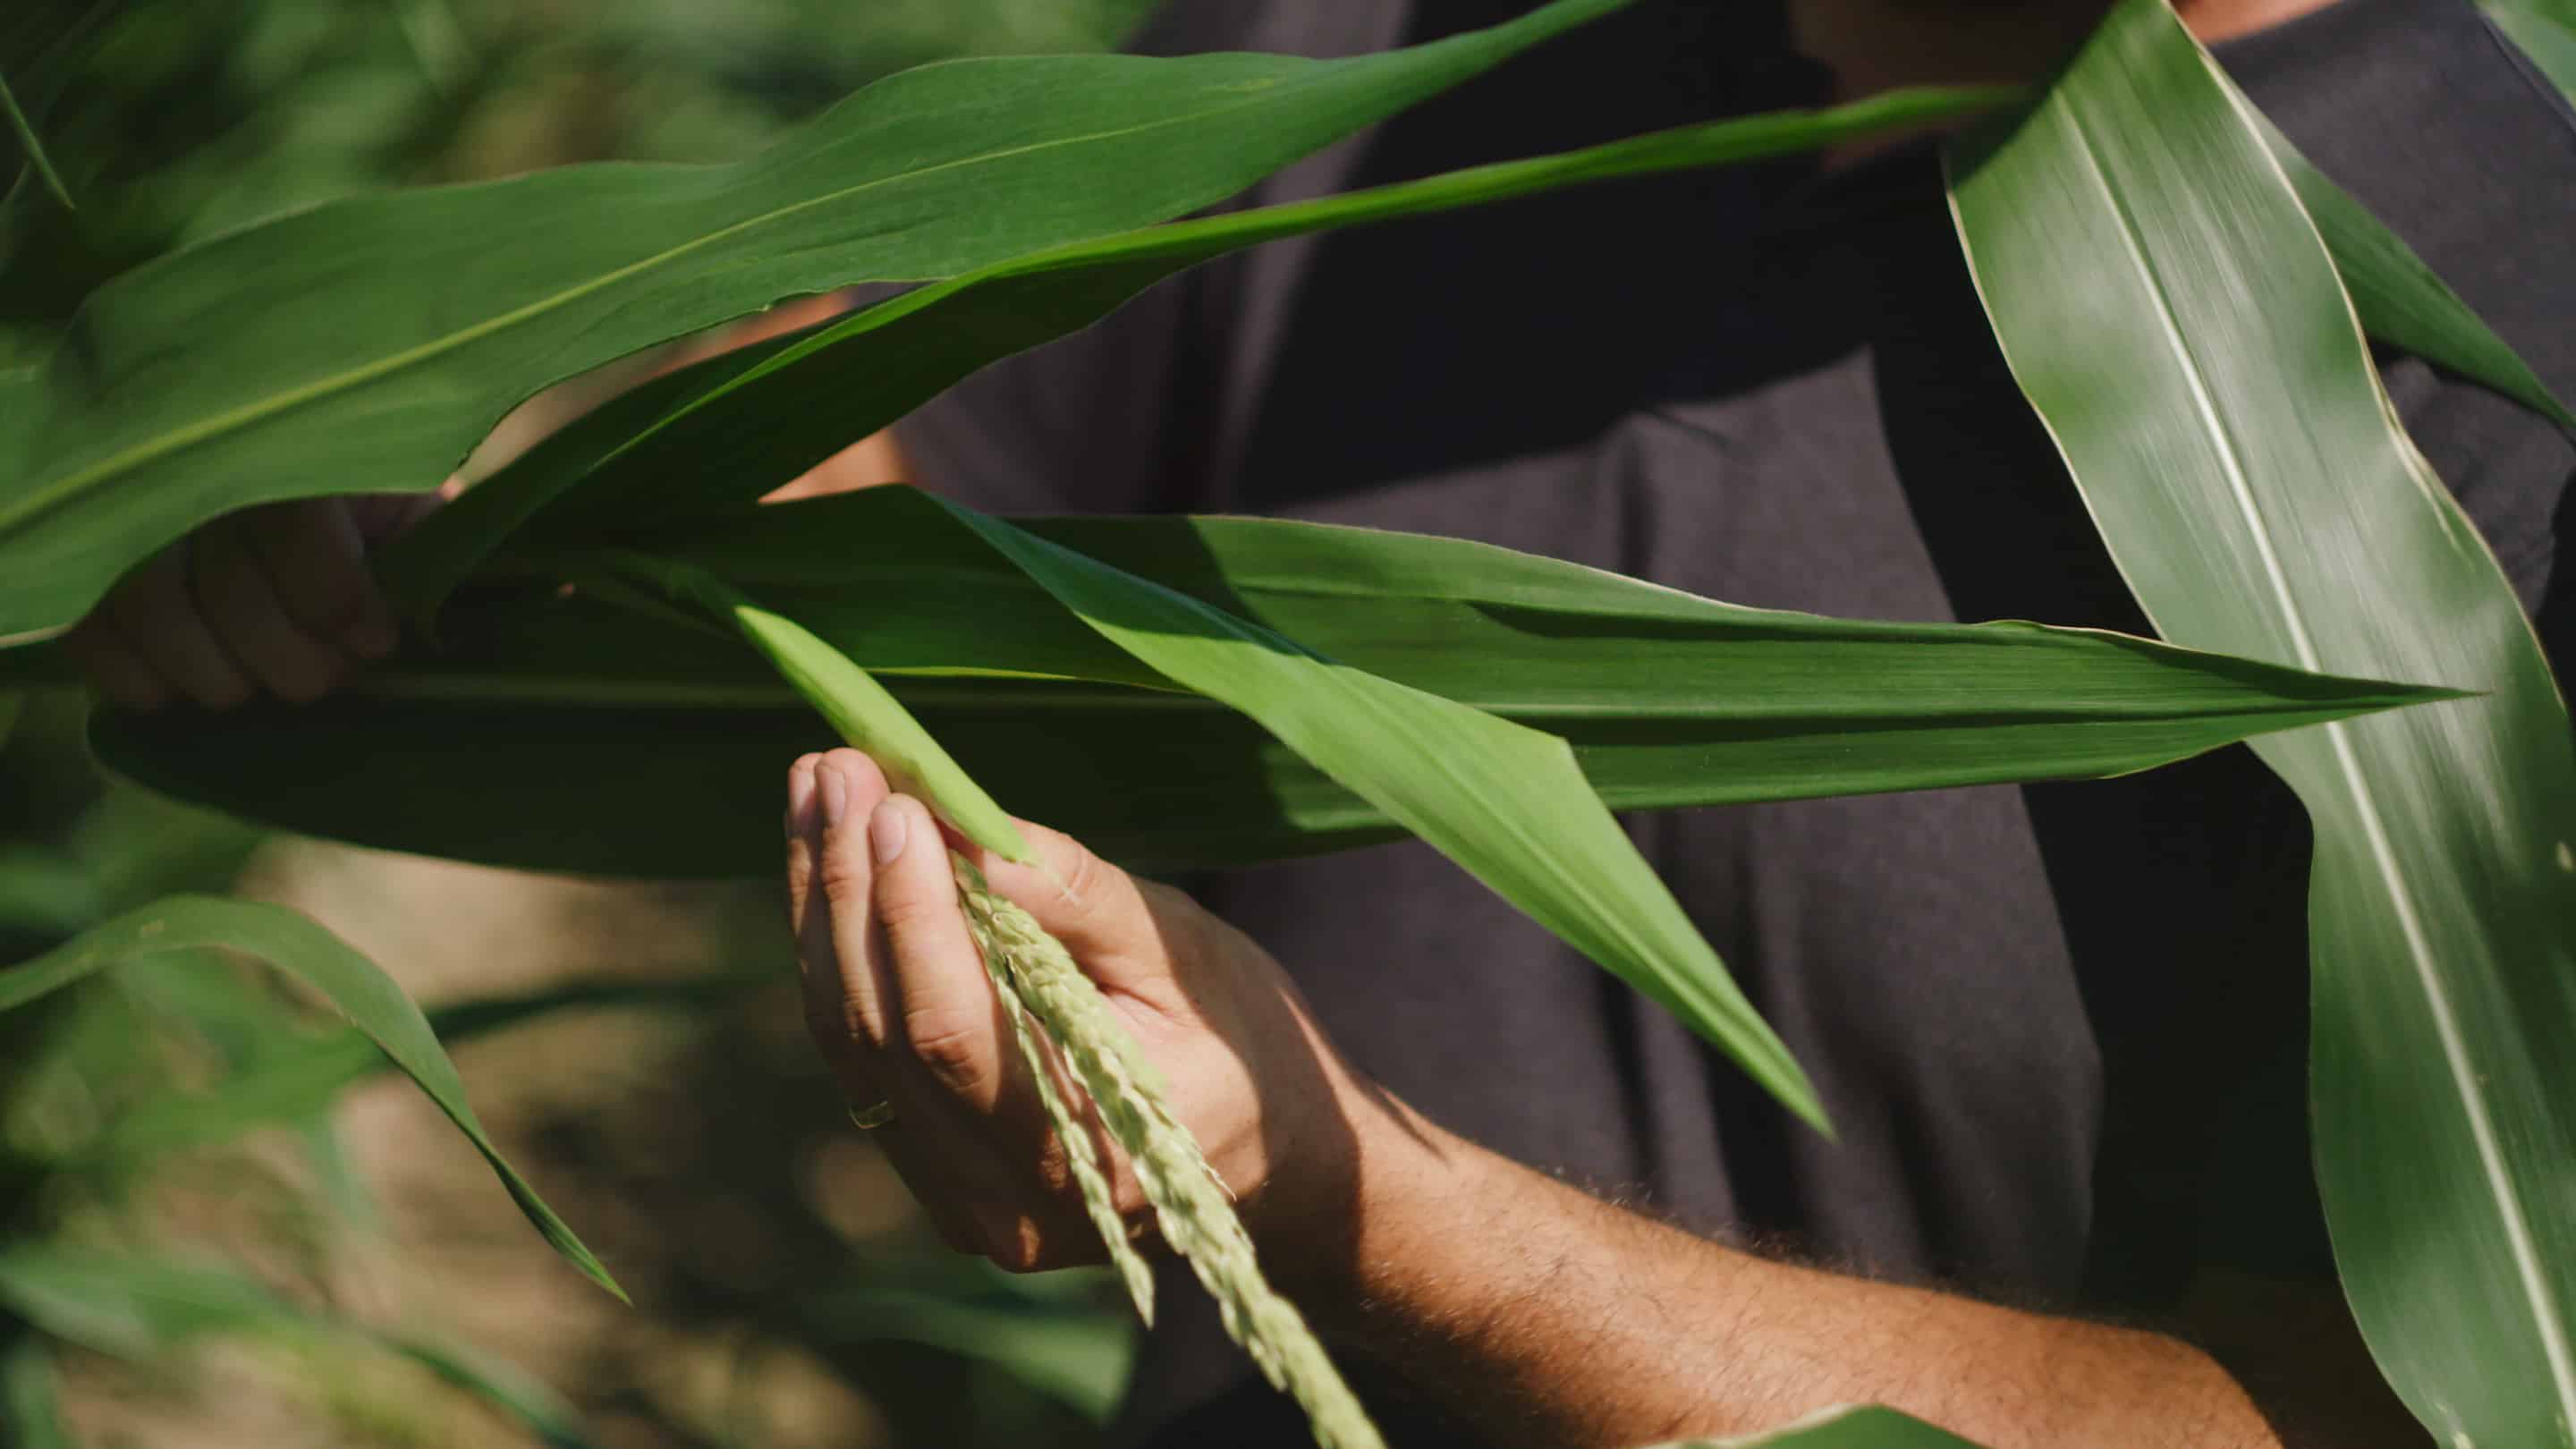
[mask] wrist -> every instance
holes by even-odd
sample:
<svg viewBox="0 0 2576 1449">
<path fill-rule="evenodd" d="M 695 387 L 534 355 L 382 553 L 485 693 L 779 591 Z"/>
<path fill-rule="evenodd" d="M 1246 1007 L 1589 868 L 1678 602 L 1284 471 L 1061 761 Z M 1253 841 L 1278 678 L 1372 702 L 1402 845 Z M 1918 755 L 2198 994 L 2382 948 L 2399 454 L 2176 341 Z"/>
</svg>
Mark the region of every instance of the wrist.
<svg viewBox="0 0 2576 1449">
<path fill-rule="evenodd" d="M 1360 1329 L 1373 1306 L 1402 1294 L 1392 1275 L 1408 1270 L 1424 1251 L 1441 1248 L 1444 1221 L 1453 1229 L 1459 1213 L 1475 1213 L 1472 1201 L 1490 1155 L 1425 1118 L 1383 1088 L 1346 1070 L 1337 1072 L 1332 1111 L 1315 1127 L 1313 1145 L 1321 1149 L 1298 1176 L 1306 1188 L 1268 1205 L 1253 1229 L 1266 1266 L 1275 1281 L 1323 1331 L 1346 1332 Z"/>
</svg>

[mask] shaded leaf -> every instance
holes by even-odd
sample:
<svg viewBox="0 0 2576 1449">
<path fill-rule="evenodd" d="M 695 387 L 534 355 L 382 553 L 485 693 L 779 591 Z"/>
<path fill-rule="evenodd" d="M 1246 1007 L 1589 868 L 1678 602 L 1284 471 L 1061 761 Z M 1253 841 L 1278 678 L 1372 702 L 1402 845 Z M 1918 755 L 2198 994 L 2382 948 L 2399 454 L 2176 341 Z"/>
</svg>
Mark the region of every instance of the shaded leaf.
<svg viewBox="0 0 2576 1449">
<path fill-rule="evenodd" d="M 79 1161 L 134 1160 L 169 1151 L 229 1141 L 259 1127 L 306 1118 L 323 1111 L 349 1087 L 385 1068 L 388 1058 L 365 1034 L 354 1029 L 271 1048 L 264 1058 L 202 1094 L 165 1096 L 128 1111 L 79 1152 Z M 570 1011 L 637 1008 L 670 1009 L 701 1007 L 728 1000 L 772 979 L 767 974 L 667 983 L 653 982 L 569 985 L 526 995 L 459 1003 L 427 1014 L 438 1040 L 450 1046 L 538 1019 Z"/>
<path fill-rule="evenodd" d="M 2366 334 L 2485 385 L 2576 431 L 2576 419 L 2529 367 L 2411 248 L 2297 151 L 2290 139 L 2257 113 L 2252 120 L 2321 235 Z"/>
<path fill-rule="evenodd" d="M 0 1436 L 19 1449 L 75 1449 L 62 1413 L 57 1373 L 46 1345 L 34 1335 L 21 1333 L 0 1352 Z"/>
<path fill-rule="evenodd" d="M 131 1360 L 150 1359 L 204 1335 L 251 1333 L 328 1340 L 354 1340 L 416 1360 L 444 1379 L 485 1399 L 532 1430 L 548 1445 L 577 1449 L 590 1443 L 571 1407 L 533 1378 L 478 1353 L 327 1318 L 286 1303 L 263 1286 L 230 1271 L 173 1261 L 24 1243 L 0 1249 L 0 1303 L 56 1337 L 102 1353 Z"/>
<path fill-rule="evenodd" d="M 32 123 L 28 118 L 4 76 L 0 76 L 0 116 L 5 118 L 28 164 L 41 179 L 46 188 L 66 210 L 75 209 L 69 190 L 47 153 Z"/>
<path fill-rule="evenodd" d="M 0 970 L 0 1010 L 17 1007 L 111 965 L 168 953 L 223 949 L 253 955 L 313 987 L 411 1077 L 474 1145 L 542 1236 L 578 1269 L 615 1295 L 624 1296 L 607 1271 L 500 1154 L 483 1129 L 445 1052 L 421 1012 L 382 969 L 322 927 L 293 911 L 266 903 L 204 896 L 175 896 L 124 914 L 39 957 Z"/>
<path fill-rule="evenodd" d="M 1037 859 L 1013 820 L 865 669 L 794 621 L 763 608 L 707 570 L 693 565 L 669 565 L 639 556 L 627 565 L 733 622 L 770 664 L 832 727 L 844 742 L 870 755 L 895 789 L 920 799 L 971 841 L 1014 863 L 1033 864 Z"/>
<path fill-rule="evenodd" d="M 2434 696 L 2398 687 L 2317 678 L 2114 635 L 2028 626 L 1865 623 L 1727 606 L 1593 569 L 1462 541 L 1270 520 L 1132 518 L 1030 521 L 1040 535 L 1264 626 L 1348 665 L 1567 736 L 1594 788 L 1616 808 L 1725 803 L 2136 771 L 2252 735 Z M 756 656 L 727 638 L 544 589 L 462 596 L 448 613 L 441 649 L 391 661 L 342 698 L 309 709 L 97 718 L 93 738 L 106 761 L 149 785 L 288 828 L 405 850 L 535 868 L 649 876 L 770 874 L 777 867 L 776 778 L 785 761 L 833 740 Z M 1221 705 L 1194 697 L 1091 630 L 928 499 L 906 489 L 771 507 L 644 541 L 736 578 L 879 676 L 998 800 L 1144 869 L 1246 861 L 1382 841 L 1402 833 L 1390 819 Z M 533 579 L 560 577 L 569 558 L 530 561 Z M 18 651 L 0 669 L 40 665 L 52 651 Z M 337 784 L 364 774 L 364 798 Z"/>
<path fill-rule="evenodd" d="M 1125 1316 L 1085 1303 L 986 1302 L 901 1289 L 880 1289 L 824 1297 L 799 1304 L 802 1313 L 816 1322 L 819 1335 L 838 1342 L 901 1342 L 921 1344 L 991 1364 L 1074 1409 L 1095 1424 L 1108 1425 L 1124 1397 L 1136 1353 L 1136 1337 Z"/>
<path fill-rule="evenodd" d="M 2576 1441 L 2576 1358 L 2568 1348 L 2576 1285 L 2576 1215 L 2568 1211 L 2566 1164 L 2576 1160 L 2576 992 L 2576 749 L 2565 708 L 2505 574 L 2399 428 L 2325 250 L 2244 106 L 2160 0 L 2126 0 L 2034 112 L 1956 153 L 1953 196 L 1971 261 L 2013 372 L 2055 434 L 2124 577 L 2167 638 L 2312 668 L 2435 679 L 2482 694 L 2255 742 L 2256 751 L 2297 790 L 2316 827 L 2311 899 L 2313 1150 L 2345 1292 L 2382 1370 L 2442 1443 L 2541 1445 Z"/>
<path fill-rule="evenodd" d="M 2576 8 L 2562 0 L 2481 0 L 2481 7 L 2488 19 L 2514 43 L 2564 96 L 2576 103 Z"/>
<path fill-rule="evenodd" d="M 234 232 L 123 274 L 88 298 L 35 388 L 12 388 L 0 465 L 0 637 L 71 623 L 128 566 L 200 521 L 256 502 L 321 493 L 432 487 L 508 407 L 548 384 L 634 351 L 794 297 L 858 283 L 948 277 L 1031 250 L 1150 223 L 1215 202 L 1302 155 L 1618 5 L 1622 0 L 1561 0 L 1504 24 L 1404 50 L 1330 61 L 1264 55 L 1016 57 L 927 65 L 877 82 L 754 158 L 716 167 L 609 164 L 335 202 Z"/>
<path fill-rule="evenodd" d="M 1725 164 L 1810 149 L 1991 108 L 2012 93 L 1992 88 L 1929 88 L 1895 92 L 1826 111 L 1767 114 L 1656 133 L 1554 156 L 1489 165 L 1322 199 L 1220 215 L 1039 251 L 903 295 L 800 337 L 708 360 L 606 404 L 490 478 L 402 540 L 385 561 L 389 584 L 424 617 L 495 546 L 537 517 L 548 537 L 577 539 L 614 533 L 651 519 L 745 505 L 898 418 L 989 362 L 1088 326 L 1154 283 L 1211 258 L 1264 241 L 1515 198 L 1561 187 L 1667 170 Z"/>
</svg>

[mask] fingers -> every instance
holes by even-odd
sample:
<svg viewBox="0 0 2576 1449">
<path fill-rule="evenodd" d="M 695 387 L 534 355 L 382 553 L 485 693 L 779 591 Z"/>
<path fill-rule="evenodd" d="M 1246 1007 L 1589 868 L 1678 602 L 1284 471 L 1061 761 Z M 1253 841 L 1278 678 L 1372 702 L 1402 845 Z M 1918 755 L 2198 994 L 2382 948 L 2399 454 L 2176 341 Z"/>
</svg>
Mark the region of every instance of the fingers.
<svg viewBox="0 0 2576 1449">
<path fill-rule="evenodd" d="M 142 711 L 155 709 L 168 700 L 170 692 L 139 652 L 124 638 L 107 612 L 101 610 L 85 620 L 61 641 L 64 651 L 111 701 L 127 708 Z"/>
<path fill-rule="evenodd" d="M 786 812 L 788 909 L 801 972 L 808 1029 L 851 1105 L 897 1102 L 895 1120 L 871 1135 L 933 1217 L 942 1239 L 959 1252 L 984 1253 L 988 1236 L 972 1205 L 1007 1200 L 998 1163 L 931 1092 L 892 1085 L 902 1078 L 890 1054 L 886 1006 L 893 993 L 882 977 L 884 950 L 866 938 L 873 908 L 863 852 L 856 877 L 824 851 L 826 788 L 838 792 L 838 812 L 871 811 L 887 792 L 882 776 L 864 756 L 836 750 L 830 771 L 819 753 L 798 758 L 789 771 Z M 857 922 L 858 950 L 842 952 L 836 915 Z"/>
<path fill-rule="evenodd" d="M 255 680 L 282 699 L 303 704 L 319 698 L 338 682 L 353 661 L 323 633 L 310 629 L 291 616 L 270 573 L 254 555 L 246 536 L 253 530 L 243 521 L 225 520 L 202 529 L 193 541 L 196 601 L 231 657 Z"/>
<path fill-rule="evenodd" d="M 805 985 L 808 1025 L 853 1103 L 890 1102 L 895 1118 L 872 1135 L 953 1245 L 1016 1270 L 1066 1266 L 1100 1258 L 1070 1173 L 961 913 L 944 840 L 933 817 L 917 800 L 890 794 L 881 772 L 862 753 L 838 750 L 796 760 L 787 779 L 787 895 Z"/>
<path fill-rule="evenodd" d="M 179 695 L 211 709 L 225 709 L 241 704 L 252 696 L 252 684 L 206 624 L 188 590 L 184 547 L 164 551 L 130 574 L 111 594 L 104 608 L 119 635 L 162 683 Z"/>
<path fill-rule="evenodd" d="M 873 872 L 863 851 L 832 853 L 825 846 L 826 810 L 870 812 L 888 793 L 883 776 L 865 755 L 837 750 L 831 756 L 807 755 L 790 770 L 788 876 L 791 920 L 803 973 L 808 1021 L 825 1053 L 839 1064 L 854 1067 L 860 1059 L 853 1051 L 883 1052 L 891 1036 L 883 956 L 871 934 Z M 848 951 L 839 944 L 844 934 L 851 939 Z"/>
<path fill-rule="evenodd" d="M 989 1113 L 1001 1104 L 1005 1043 L 992 986 L 964 921 L 944 841 L 929 810 L 908 796 L 889 795 L 864 817 L 850 811 L 834 821 L 826 795 L 825 857 L 848 859 L 847 870 L 870 869 L 875 925 L 882 932 L 905 1055 L 966 1105 Z M 836 929 L 836 943 L 845 953 L 858 944 L 846 923 Z"/>
<path fill-rule="evenodd" d="M 367 536 L 362 523 L 387 510 L 388 500 L 319 498 L 276 504 L 250 510 L 234 523 L 282 607 L 300 630 L 360 658 L 382 658 L 393 650 L 398 638 L 395 620 L 367 565 Z M 389 502 L 409 505 L 407 495 L 388 495 Z"/>
<path fill-rule="evenodd" d="M 121 705 L 149 709 L 175 696 L 218 710 L 241 704 L 263 689 L 296 703 L 318 698 L 347 677 L 359 660 L 385 657 L 398 644 L 398 625 L 367 564 L 368 544 L 405 526 L 439 501 L 438 494 L 308 499 L 253 508 L 217 521 L 132 572 L 66 642 L 100 691 Z"/>
</svg>

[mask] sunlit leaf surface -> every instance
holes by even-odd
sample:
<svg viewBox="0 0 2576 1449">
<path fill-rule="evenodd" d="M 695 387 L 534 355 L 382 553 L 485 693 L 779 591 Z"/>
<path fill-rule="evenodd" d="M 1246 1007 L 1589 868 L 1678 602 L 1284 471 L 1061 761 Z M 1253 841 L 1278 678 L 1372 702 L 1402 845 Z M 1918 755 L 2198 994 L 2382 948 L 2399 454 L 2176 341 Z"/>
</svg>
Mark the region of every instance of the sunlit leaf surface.
<svg viewBox="0 0 2576 1449">
<path fill-rule="evenodd" d="M 2576 1443 L 2576 1229 L 2568 1172 L 2576 1153 L 2576 750 L 2563 702 L 2501 568 L 2399 429 L 2326 253 L 2249 112 L 2159 0 L 2128 0 L 2034 112 L 1955 155 L 1953 197 L 1975 271 L 2015 374 L 2056 437 L 2126 579 L 2170 640 L 2316 669 L 2434 680 L 2482 695 L 2256 741 L 2255 748 L 2298 792 L 2316 827 L 2310 920 L 2314 1012 L 2311 1095 L 2318 1175 L 2345 1289 L 2381 1367 L 2440 1443 L 2529 1446 Z"/>
</svg>

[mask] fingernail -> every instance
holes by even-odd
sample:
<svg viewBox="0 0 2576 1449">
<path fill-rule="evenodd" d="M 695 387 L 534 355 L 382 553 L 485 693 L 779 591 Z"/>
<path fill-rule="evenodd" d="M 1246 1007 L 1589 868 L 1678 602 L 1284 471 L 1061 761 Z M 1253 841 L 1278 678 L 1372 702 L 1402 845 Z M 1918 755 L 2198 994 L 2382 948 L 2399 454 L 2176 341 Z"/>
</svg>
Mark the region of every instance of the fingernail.
<svg viewBox="0 0 2576 1449">
<path fill-rule="evenodd" d="M 846 812 L 848 796 L 847 785 L 840 772 L 829 761 L 818 764 L 815 772 L 825 823 L 830 826 L 838 826 Z"/>
<path fill-rule="evenodd" d="M 906 814 L 896 803 L 898 797 L 889 797 L 874 811 L 869 826 L 869 834 L 874 861 L 880 867 L 898 858 L 906 846 L 908 832 Z"/>
</svg>

